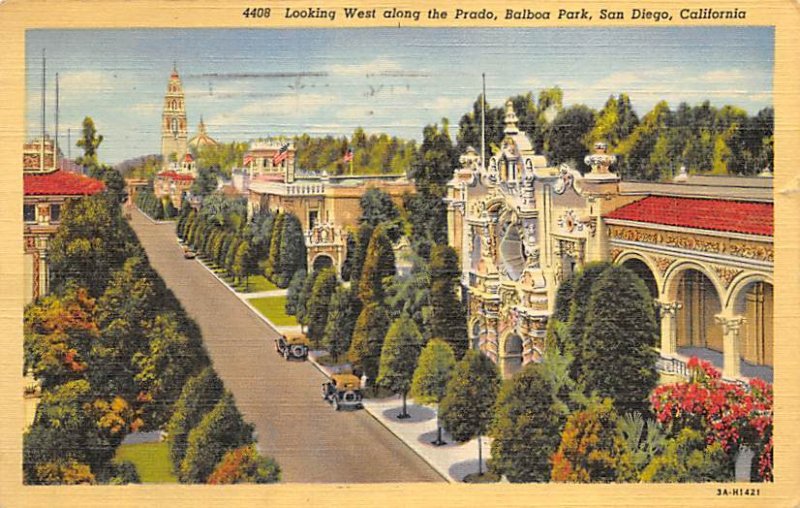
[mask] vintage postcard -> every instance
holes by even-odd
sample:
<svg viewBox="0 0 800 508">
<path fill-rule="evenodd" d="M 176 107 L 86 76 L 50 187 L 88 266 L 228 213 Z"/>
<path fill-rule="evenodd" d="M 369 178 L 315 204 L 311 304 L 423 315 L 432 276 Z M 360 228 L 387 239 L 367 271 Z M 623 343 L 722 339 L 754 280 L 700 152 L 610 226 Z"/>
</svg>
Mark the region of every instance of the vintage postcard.
<svg viewBox="0 0 800 508">
<path fill-rule="evenodd" d="M 6 51 L 2 58 L 3 258 L 3 408 L 1 506 L 202 505 L 337 506 L 721 505 L 795 506 L 798 502 L 797 400 L 798 178 L 791 167 L 799 141 L 798 6 L 790 2 L 742 3 L 384 3 L 294 2 L 276 4 L 73 1 L 59 3 L 6 1 L 0 7 Z"/>
</svg>

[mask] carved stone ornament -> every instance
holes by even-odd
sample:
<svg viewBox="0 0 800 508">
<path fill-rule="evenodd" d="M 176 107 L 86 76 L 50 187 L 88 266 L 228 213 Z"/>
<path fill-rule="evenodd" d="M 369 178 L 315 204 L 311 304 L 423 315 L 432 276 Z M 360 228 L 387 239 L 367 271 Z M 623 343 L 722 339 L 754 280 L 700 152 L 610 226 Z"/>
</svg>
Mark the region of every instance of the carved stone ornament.
<svg viewBox="0 0 800 508">
<path fill-rule="evenodd" d="M 553 188 L 555 193 L 560 195 L 564 193 L 567 189 L 573 185 L 574 181 L 574 177 L 571 171 L 571 168 L 566 164 L 562 164 L 559 168 L 559 177 L 556 181 Z"/>
<path fill-rule="evenodd" d="M 725 288 L 729 286 L 735 277 L 742 273 L 745 270 L 741 269 L 717 265 L 711 265 L 711 267 L 718 277 L 723 283 Z"/>
<path fill-rule="evenodd" d="M 663 276 L 666 272 L 668 268 L 676 259 L 668 257 L 660 256 L 654 256 L 653 258 L 654 262 L 660 273 Z"/>
<path fill-rule="evenodd" d="M 567 210 L 562 216 L 558 218 L 558 224 L 561 229 L 569 233 L 582 232 L 584 228 L 584 224 L 578 219 L 577 215 L 574 210 Z"/>
</svg>

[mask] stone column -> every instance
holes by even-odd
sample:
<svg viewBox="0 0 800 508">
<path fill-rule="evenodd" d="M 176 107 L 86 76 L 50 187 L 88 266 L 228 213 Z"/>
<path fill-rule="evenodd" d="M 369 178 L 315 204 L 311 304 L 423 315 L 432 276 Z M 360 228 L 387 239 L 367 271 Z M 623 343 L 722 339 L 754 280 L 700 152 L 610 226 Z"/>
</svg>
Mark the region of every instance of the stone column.
<svg viewBox="0 0 800 508">
<path fill-rule="evenodd" d="M 659 309 L 661 322 L 661 355 L 671 357 L 677 355 L 677 313 L 682 307 L 681 302 L 670 302 L 656 301 L 657 308 Z"/>
<path fill-rule="evenodd" d="M 722 326 L 723 334 L 723 377 L 730 379 L 738 378 L 740 375 L 740 331 L 745 319 L 741 316 L 737 316 L 722 314 L 715 316 L 717 322 Z"/>
</svg>

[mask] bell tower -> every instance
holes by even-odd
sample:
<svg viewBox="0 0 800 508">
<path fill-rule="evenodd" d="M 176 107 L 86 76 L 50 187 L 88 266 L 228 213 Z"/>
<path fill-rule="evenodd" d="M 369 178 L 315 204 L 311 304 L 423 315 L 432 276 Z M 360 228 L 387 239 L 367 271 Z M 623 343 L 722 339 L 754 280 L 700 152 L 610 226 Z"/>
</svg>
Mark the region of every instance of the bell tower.
<svg viewBox="0 0 800 508">
<path fill-rule="evenodd" d="M 188 150 L 187 137 L 187 126 L 184 95 L 181 80 L 174 65 L 169 81 L 167 91 L 165 95 L 162 117 L 162 141 L 161 146 L 162 164 L 166 169 L 173 162 L 179 163 Z"/>
</svg>

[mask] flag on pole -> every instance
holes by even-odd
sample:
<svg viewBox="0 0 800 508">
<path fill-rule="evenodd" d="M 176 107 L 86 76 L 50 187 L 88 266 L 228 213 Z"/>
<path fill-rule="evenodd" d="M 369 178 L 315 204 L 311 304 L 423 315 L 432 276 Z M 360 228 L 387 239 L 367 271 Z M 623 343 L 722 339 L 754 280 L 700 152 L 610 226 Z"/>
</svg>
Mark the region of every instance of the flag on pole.
<svg viewBox="0 0 800 508">
<path fill-rule="evenodd" d="M 352 162 L 354 154 L 352 148 L 350 148 L 344 155 L 342 160 L 346 163 L 348 162 Z"/>
<path fill-rule="evenodd" d="M 289 142 L 280 147 L 279 151 L 273 156 L 272 163 L 274 166 L 279 164 L 288 157 Z"/>
</svg>

